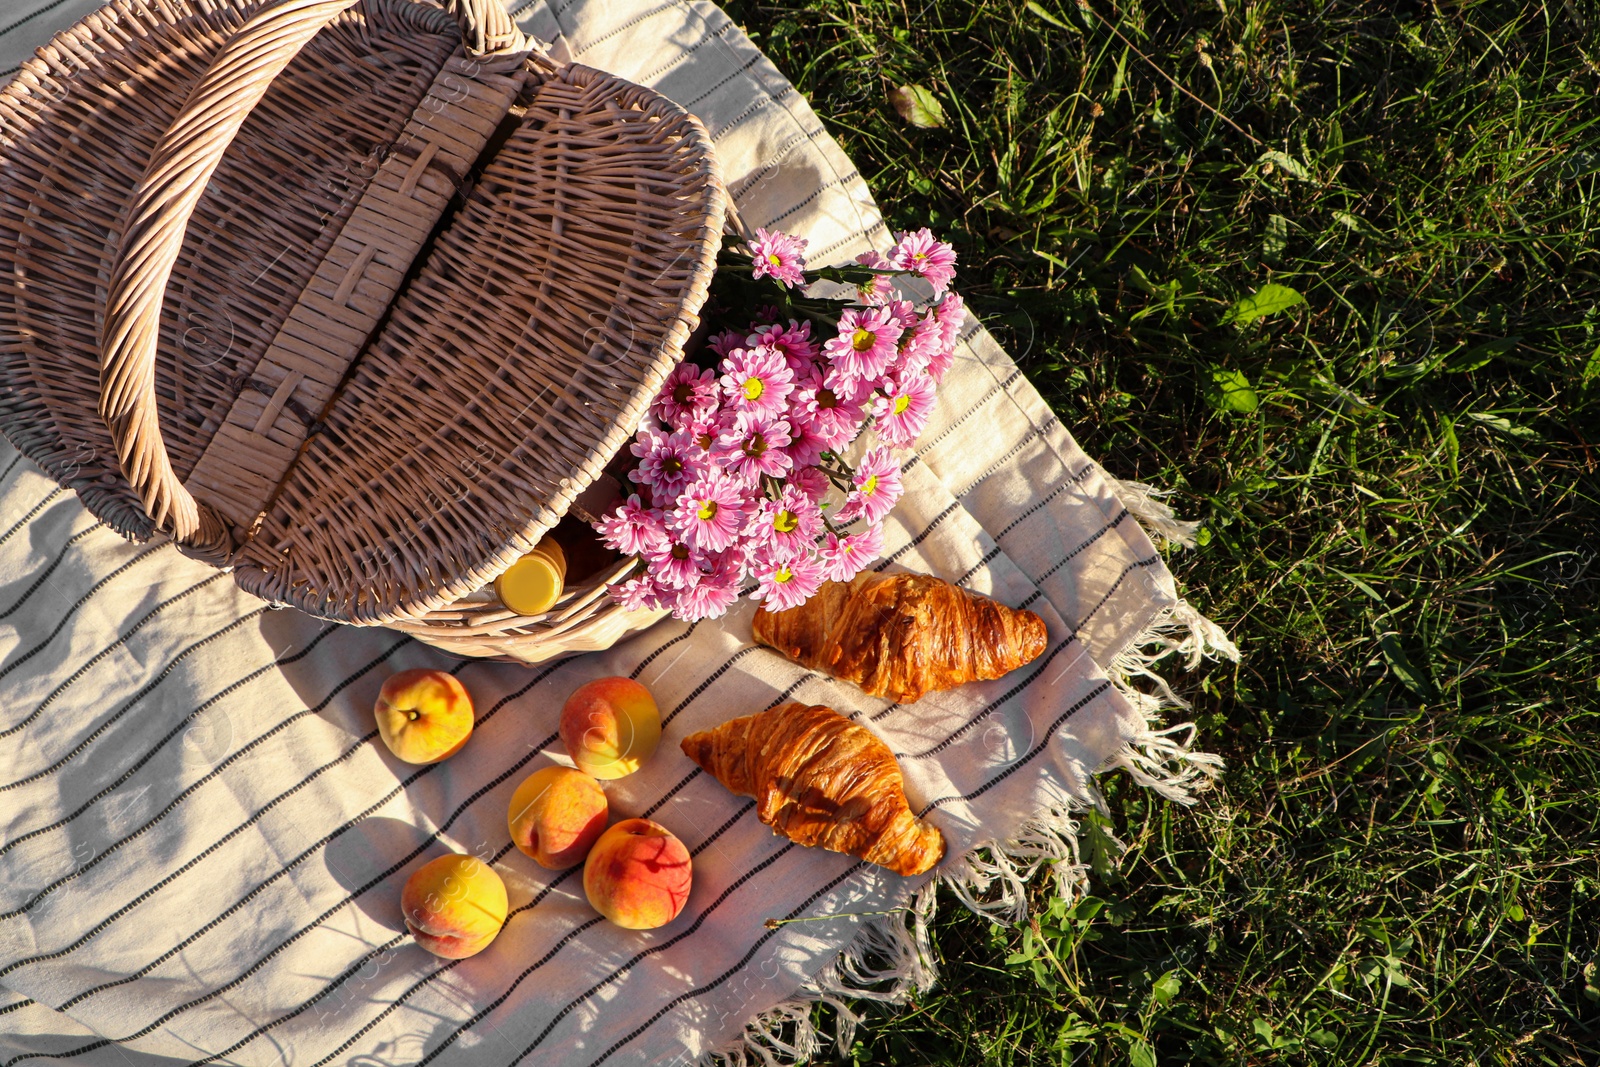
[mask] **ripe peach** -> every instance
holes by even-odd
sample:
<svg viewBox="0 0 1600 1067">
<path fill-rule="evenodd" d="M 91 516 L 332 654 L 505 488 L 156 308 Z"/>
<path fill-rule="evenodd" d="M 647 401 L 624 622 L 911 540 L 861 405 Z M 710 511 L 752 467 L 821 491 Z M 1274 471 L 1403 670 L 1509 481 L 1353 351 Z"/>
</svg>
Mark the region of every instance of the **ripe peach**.
<svg viewBox="0 0 1600 1067">
<path fill-rule="evenodd" d="M 579 769 L 599 779 L 615 779 L 634 772 L 654 751 L 660 739 L 661 727 L 658 709 L 649 691 L 640 683 L 625 677 L 608 677 L 592 681 L 578 688 L 566 701 L 560 717 L 559 730 L 562 741 Z"/>
<path fill-rule="evenodd" d="M 433 669 L 417 668 L 397 672 L 384 682 L 374 709 L 381 738 L 394 755 L 405 762 L 420 764 L 432 763 L 453 755 L 466 743 L 474 724 L 473 702 L 465 687 L 451 674 Z"/>
<path fill-rule="evenodd" d="M 570 868 L 582 862 L 593 844 L 606 828 L 608 803 L 605 793 L 593 778 L 579 771 L 560 766 L 547 766 L 526 778 L 513 793 L 508 812 L 508 826 L 512 840 L 520 850 L 544 867 L 554 870 Z"/>
<path fill-rule="evenodd" d="M 445 855 L 429 862 L 410 875 L 402 891 L 401 904 L 407 928 L 421 947 L 438 956 L 455 960 L 473 955 L 490 945 L 506 921 L 508 909 L 507 891 L 501 877 L 489 866 L 471 855 Z"/>
<path fill-rule="evenodd" d="M 687 902 L 692 880 L 691 857 L 683 843 L 666 828 L 648 819 L 635 818 L 622 821 L 609 828 L 591 848 L 584 869 L 584 888 L 590 904 L 612 923 L 627 929 L 651 929 L 665 925 L 677 917 Z"/>
</svg>

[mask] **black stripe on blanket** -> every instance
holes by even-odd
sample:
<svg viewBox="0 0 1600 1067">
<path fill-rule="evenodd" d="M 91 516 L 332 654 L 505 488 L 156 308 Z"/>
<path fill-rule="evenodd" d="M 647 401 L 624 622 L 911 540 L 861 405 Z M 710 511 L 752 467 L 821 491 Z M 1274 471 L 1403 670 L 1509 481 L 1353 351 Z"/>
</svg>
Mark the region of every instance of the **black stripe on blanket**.
<svg viewBox="0 0 1600 1067">
<path fill-rule="evenodd" d="M 269 810 L 313 781 L 330 768 L 344 761 L 376 736 L 375 730 L 363 737 L 338 757 L 314 771 L 294 786 L 277 796 L 248 820 L 200 853 L 160 882 L 143 893 L 131 903 L 118 910 L 76 941 L 62 949 L 55 952 L 18 961 L 0 971 L 0 977 L 21 966 L 47 959 L 58 958 L 78 948 L 155 893 L 169 884 L 186 871 L 193 868 L 205 858 L 256 821 Z M 436 768 L 439 764 L 431 764 L 423 767 L 399 783 L 386 794 L 354 818 L 305 850 L 285 865 L 276 873 L 255 887 L 229 908 L 164 956 L 143 969 L 146 973 L 214 928 L 261 892 L 294 869 L 298 865 L 398 795 L 408 786 Z M 277 953 L 381 880 L 398 867 L 346 897 L 326 913 L 300 930 L 259 960 L 239 980 L 247 976 Z M 459 807 L 449 819 L 401 863 L 408 862 L 428 847 L 447 830 L 467 807 L 501 782 L 517 768 L 513 767 L 494 781 L 483 787 Z M 505 697 L 479 719 L 478 724 L 486 722 L 508 702 L 523 693 L 566 661 L 562 660 L 536 677 L 520 690 Z M 316 710 L 320 710 L 342 688 L 392 654 L 392 650 L 368 665 L 333 691 Z M 113 982 L 87 991 L 76 996 L 69 1003 L 76 1003 L 104 989 L 122 983 Z M 185 797 L 181 794 L 156 819 L 163 817 Z M 219 770 L 246 750 L 242 749 L 216 768 Z M 516 765 L 520 766 L 538 753 L 536 749 Z M 270 733 L 245 748 L 252 747 Z M 394 648 L 402 647 L 407 642 L 403 641 Z M 291 720 L 285 720 L 273 732 Z M 119 847 L 127 839 L 111 847 Z"/>
<path fill-rule="evenodd" d="M 315 709 L 307 709 L 288 717 L 219 763 L 213 769 L 186 788 L 156 815 L 136 830 L 110 845 L 66 875 L 49 884 L 20 908 L 0 915 L 0 920 L 16 917 L 33 908 L 41 899 L 92 869 L 104 859 L 145 833 L 174 810 L 200 787 L 219 776 L 230 765 L 246 753 L 297 720 L 321 711 L 338 692 L 410 642 L 409 637 L 396 644 L 332 690 Z M 140 900 L 162 887 L 226 842 L 252 825 L 275 806 L 309 784 L 316 778 L 355 753 L 368 740 L 377 735 L 374 729 L 340 755 L 276 797 L 246 821 L 141 896 Z M 95 796 L 90 803 L 111 791 L 113 785 Z M 254 677 L 272 668 L 268 665 L 252 673 Z M 0 977 L 17 965 L 0 970 Z M 152 750 L 143 759 L 148 760 L 158 750 Z"/>
<path fill-rule="evenodd" d="M 176 655 L 157 676 L 135 693 L 75 747 L 48 766 L 27 776 L 0 787 L 0 792 L 5 792 L 48 776 L 82 753 L 101 735 L 152 692 L 191 653 L 219 639 L 263 614 L 270 609 L 263 607 L 238 618 L 204 638 L 191 644 Z M 43 703 L 38 710 L 43 710 Z"/>
<path fill-rule="evenodd" d="M 79 598 L 43 642 L 9 663 L 0 672 L 1 679 L 50 645 L 81 607 L 106 585 L 127 570 L 165 548 L 171 542 L 165 542 L 139 553 L 102 578 Z M 0 732 L 1 739 L 22 728 L 32 719 L 30 715 L 29 719 Z M 220 570 L 203 584 L 222 576 Z M 124 635 L 113 647 L 129 635 Z M 166 605 L 159 605 L 157 611 Z"/>
<path fill-rule="evenodd" d="M 57 487 L 50 492 L 0 537 L 0 544 L 4 544 L 20 529 L 32 520 L 35 516 L 52 502 L 65 495 L 67 490 Z M 13 460 L 12 467 L 16 466 L 16 460 Z M 9 474 L 10 467 L 6 470 Z"/>
<path fill-rule="evenodd" d="M 53 0 L 50 3 L 14 21 L 0 30 L 0 36 L 4 36 L 34 19 L 58 7 L 68 0 Z"/>
<path fill-rule="evenodd" d="M 122 646 L 143 627 L 168 607 L 182 600 L 224 576 L 220 571 L 158 604 L 114 641 L 89 659 L 48 695 L 34 711 L 12 726 L 0 732 L 1 739 L 25 728 L 66 690 L 103 659 Z M 47 646 L 54 637 L 55 632 L 45 642 L 34 649 L 12 666 L 19 664 Z M 57 634 L 69 619 L 65 619 L 56 630 Z M 136 557 L 128 566 L 142 557 Z"/>
<path fill-rule="evenodd" d="M 295 662 L 310 652 L 335 629 L 330 627 L 320 633 L 299 652 L 265 665 L 226 687 L 184 717 L 178 726 L 124 771 L 120 777 L 98 792 L 82 805 L 60 820 L 27 832 L 0 846 L 0 855 L 29 839 L 62 827 L 79 817 L 94 804 L 103 799 L 128 780 L 157 754 L 163 745 L 183 729 L 183 724 L 190 722 L 200 713 L 249 682 L 273 669 Z"/>
<path fill-rule="evenodd" d="M 759 937 L 749 951 L 732 967 L 708 984 L 682 994 L 662 1007 L 644 1023 L 616 1043 L 590 1065 L 595 1067 L 609 1058 L 619 1049 L 640 1035 L 679 1004 L 718 988 L 749 963 L 757 951 L 777 933 L 776 927 Z M 862 870 L 867 864 L 859 863 L 838 876 L 785 916 L 784 920 L 793 920 L 801 915 L 819 899 L 836 888 L 847 879 Z M 532 1051 L 536 1042 L 521 1053 L 513 1063 L 519 1062 Z"/>
<path fill-rule="evenodd" d="M 104 527 L 104 523 L 96 522 L 73 536 L 63 544 L 62 549 L 51 563 L 38 577 L 12 606 L 0 615 L 0 620 L 7 618 L 25 603 L 50 577 L 66 557 L 70 549 L 87 536 Z"/>
</svg>

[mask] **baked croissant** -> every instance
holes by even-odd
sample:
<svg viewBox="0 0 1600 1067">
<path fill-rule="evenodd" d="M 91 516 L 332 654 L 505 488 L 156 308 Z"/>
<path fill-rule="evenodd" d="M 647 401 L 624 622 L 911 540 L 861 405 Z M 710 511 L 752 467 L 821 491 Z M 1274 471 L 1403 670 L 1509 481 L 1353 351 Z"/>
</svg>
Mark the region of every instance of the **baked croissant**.
<svg viewBox="0 0 1600 1067">
<path fill-rule="evenodd" d="M 868 730 L 830 708 L 790 702 L 777 708 L 723 723 L 714 729 L 692 734 L 680 743 L 687 756 L 733 792 L 756 799 L 758 820 L 798 843 L 852 855 L 903 875 L 921 874 L 941 859 L 945 846 L 941 831 L 911 814 L 905 796 L 901 771 L 890 749 Z"/>
<path fill-rule="evenodd" d="M 969 592 L 939 578 L 918 574 L 861 572 L 849 583 L 829 582 L 801 606 L 780 612 L 756 611 L 753 637 L 800 665 L 858 685 L 869 694 L 904 703 L 914 702 L 930 691 L 950 689 L 969 681 L 996 679 L 1038 657 L 1046 647 L 1046 628 L 1039 616 Z"/>
</svg>

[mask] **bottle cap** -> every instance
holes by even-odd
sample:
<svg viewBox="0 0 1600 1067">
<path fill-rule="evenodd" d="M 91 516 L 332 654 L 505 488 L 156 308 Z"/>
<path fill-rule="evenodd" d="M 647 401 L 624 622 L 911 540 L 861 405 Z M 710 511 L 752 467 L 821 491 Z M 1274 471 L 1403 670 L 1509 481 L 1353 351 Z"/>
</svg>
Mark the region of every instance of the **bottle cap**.
<svg viewBox="0 0 1600 1067">
<path fill-rule="evenodd" d="M 564 571 L 548 554 L 537 550 L 524 556 L 502 573 L 495 583 L 496 593 L 502 603 L 510 610 L 524 616 L 538 615 L 548 610 L 559 598 L 563 589 Z"/>
</svg>

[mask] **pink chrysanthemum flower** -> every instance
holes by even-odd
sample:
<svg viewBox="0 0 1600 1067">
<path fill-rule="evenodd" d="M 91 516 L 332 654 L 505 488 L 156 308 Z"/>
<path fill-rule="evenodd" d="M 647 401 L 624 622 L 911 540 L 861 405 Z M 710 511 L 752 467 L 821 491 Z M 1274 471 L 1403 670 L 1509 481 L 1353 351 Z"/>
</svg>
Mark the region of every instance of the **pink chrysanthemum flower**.
<svg viewBox="0 0 1600 1067">
<path fill-rule="evenodd" d="M 667 526 L 688 545 L 700 552 L 719 551 L 727 548 L 738 535 L 748 516 L 750 506 L 745 489 L 726 474 L 717 470 L 710 470 L 699 476 L 683 491 L 675 508 L 667 517 Z"/>
<path fill-rule="evenodd" d="M 827 495 L 831 485 L 827 475 L 815 466 L 796 468 L 787 479 L 788 486 L 799 489 L 809 499 L 820 507 Z"/>
<path fill-rule="evenodd" d="M 740 575 L 736 572 L 730 575 L 714 567 L 711 572 L 705 575 L 692 587 L 679 592 L 671 608 L 674 617 L 687 621 L 721 617 L 738 598 L 740 589 Z"/>
<path fill-rule="evenodd" d="M 746 336 L 745 347 L 765 347 L 781 352 L 797 381 L 809 372 L 820 354 L 820 348 L 810 337 L 810 323 L 791 320 L 786 324 L 773 323 L 762 326 Z"/>
<path fill-rule="evenodd" d="M 839 521 L 849 521 L 863 516 L 869 524 L 878 524 L 890 512 L 903 491 L 899 466 L 887 447 L 881 445 L 868 449 L 857 466 L 851 491 L 839 513 Z"/>
<path fill-rule="evenodd" d="M 707 338 L 706 345 L 720 358 L 724 358 L 737 349 L 745 347 L 745 339 L 744 334 L 730 328 L 711 335 Z"/>
<path fill-rule="evenodd" d="M 721 425 L 720 412 L 712 415 L 694 418 L 683 427 L 683 432 L 687 434 L 693 446 L 703 454 L 703 458 L 709 458 Z"/>
<path fill-rule="evenodd" d="M 719 383 L 725 402 L 725 409 L 760 415 L 780 416 L 785 412 L 787 400 L 793 388 L 793 374 L 782 354 L 774 349 L 758 347 L 734 350 L 721 364 L 722 374 Z"/>
<path fill-rule="evenodd" d="M 933 312 L 929 311 L 917 318 L 914 324 L 902 337 L 899 358 L 892 369 L 897 374 L 924 372 L 938 354 L 942 343 L 942 331 Z"/>
<path fill-rule="evenodd" d="M 639 466 L 628 474 L 630 481 L 651 487 L 653 500 L 672 502 L 683 487 L 709 468 L 707 452 L 697 444 L 692 433 L 686 430 L 677 430 L 667 434 L 642 430 L 630 446 L 630 451 L 640 459 Z"/>
<path fill-rule="evenodd" d="M 652 403 L 651 412 L 665 425 L 678 428 L 691 419 L 712 414 L 717 410 L 718 393 L 715 373 L 709 370 L 704 371 L 690 363 L 683 363 L 673 370 Z"/>
<path fill-rule="evenodd" d="M 763 600 L 768 611 L 780 611 L 799 606 L 815 594 L 822 581 L 822 567 L 813 556 L 806 554 L 787 560 L 767 559 L 755 565 L 753 575 L 759 584 L 751 599 Z"/>
<path fill-rule="evenodd" d="M 831 531 L 827 534 L 818 554 L 823 570 L 824 579 L 830 581 L 848 581 L 878 558 L 883 551 L 884 533 L 882 524 L 872 524 L 862 531 L 842 538 Z"/>
<path fill-rule="evenodd" d="M 917 274 L 927 279 L 934 287 L 936 295 L 943 293 L 955 276 L 956 253 L 950 244 L 937 240 L 926 227 L 916 231 L 897 234 L 897 242 L 889 254 L 889 261 L 897 268 Z"/>
<path fill-rule="evenodd" d="M 957 293 L 951 292 L 944 297 L 933 311 L 941 331 L 940 348 L 947 350 L 954 350 L 965 316 L 965 306 L 963 298 Z"/>
<path fill-rule="evenodd" d="M 754 555 L 760 558 L 791 558 L 811 551 L 823 526 L 820 508 L 798 487 L 788 484 L 777 499 L 764 502 L 752 516 L 745 530 L 745 536 L 750 539 Z"/>
<path fill-rule="evenodd" d="M 869 381 L 882 375 L 897 352 L 896 344 L 902 331 L 892 311 L 885 307 L 861 309 L 849 308 L 841 314 L 838 335 L 824 344 L 824 352 L 842 374 L 857 381 Z"/>
<path fill-rule="evenodd" d="M 896 299 L 887 302 L 884 306 L 890 311 L 895 322 L 901 327 L 902 333 L 916 325 L 918 318 L 918 313 L 914 304 L 906 300 Z"/>
<path fill-rule="evenodd" d="M 873 404 L 876 431 L 880 440 L 892 447 L 909 447 L 925 427 L 934 407 L 935 383 L 925 372 L 915 372 L 888 379 L 885 393 L 875 398 Z"/>
<path fill-rule="evenodd" d="M 825 437 L 819 433 L 814 424 L 797 415 L 790 422 L 791 441 L 786 450 L 792 462 L 792 470 L 815 466 L 820 460 L 824 452 L 835 450 L 832 439 Z"/>
<path fill-rule="evenodd" d="M 729 472 L 751 485 L 757 484 L 762 475 L 783 478 L 793 464 L 786 450 L 791 440 L 790 428 L 787 420 L 748 413 L 726 412 L 721 431 L 713 448 L 713 455 Z"/>
<path fill-rule="evenodd" d="M 653 545 L 665 542 L 668 538 L 662 511 L 644 506 L 639 494 L 629 495 L 625 502 L 598 522 L 595 527 L 603 542 L 613 550 L 626 555 L 638 554 Z"/>
<path fill-rule="evenodd" d="M 649 574 L 643 574 L 618 585 L 609 586 L 608 592 L 615 601 L 627 611 L 656 610 L 666 606 L 662 589 Z"/>
<path fill-rule="evenodd" d="M 894 290 L 893 279 L 888 275 L 875 275 L 871 280 L 858 286 L 858 298 L 861 303 L 871 306 L 883 304 L 893 296 Z M 887 258 L 880 252 L 873 250 L 858 255 L 855 260 L 857 264 L 875 269 L 890 270 L 893 266 Z"/>
<path fill-rule="evenodd" d="M 756 238 L 750 245 L 753 267 L 753 276 L 756 280 L 769 275 L 784 285 L 799 288 L 805 285 L 804 269 L 805 263 L 803 254 L 808 242 L 803 238 L 779 232 L 768 233 L 764 228 L 757 228 Z"/>
<path fill-rule="evenodd" d="M 649 574 L 663 591 L 689 588 L 700 581 L 706 560 L 702 553 L 679 541 L 665 541 L 646 549 L 645 556 L 649 570 Z"/>
<path fill-rule="evenodd" d="M 791 409 L 797 422 L 802 423 L 823 442 L 826 451 L 840 451 L 856 436 L 864 420 L 864 405 L 871 391 L 871 384 L 854 382 L 834 368 L 825 375 L 815 374 L 802 384 L 791 400 Z"/>
</svg>

